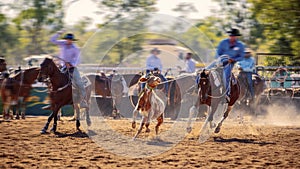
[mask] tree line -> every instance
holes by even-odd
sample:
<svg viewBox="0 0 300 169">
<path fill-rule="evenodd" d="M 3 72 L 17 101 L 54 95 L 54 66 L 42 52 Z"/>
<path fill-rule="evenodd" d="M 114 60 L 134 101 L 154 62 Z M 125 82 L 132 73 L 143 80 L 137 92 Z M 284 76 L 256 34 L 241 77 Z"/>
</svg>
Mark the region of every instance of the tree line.
<svg viewBox="0 0 300 169">
<path fill-rule="evenodd" d="M 215 48 L 221 39 L 226 37 L 226 31 L 232 27 L 236 27 L 240 29 L 243 35 L 241 40 L 255 52 L 276 53 L 289 54 L 294 55 L 289 57 L 266 57 L 262 64 L 267 65 L 300 65 L 300 4 L 299 0 L 278 0 L 274 1 L 264 0 L 214 0 L 220 7 L 212 10 L 212 15 L 202 19 L 196 20 L 193 24 L 207 36 Z M 57 48 L 48 42 L 49 36 L 61 28 L 65 28 L 75 34 L 80 41 L 78 41 L 78 46 L 83 46 L 88 39 L 93 35 L 95 30 L 89 30 L 92 19 L 87 17 L 81 19 L 73 25 L 64 24 L 65 11 L 66 7 L 79 0 L 22 0 L 11 3 L 0 2 L 0 49 L 1 55 L 5 56 L 9 64 L 22 64 L 21 60 L 30 55 L 49 53 L 47 54 L 57 53 Z M 147 32 L 147 27 L 145 20 L 150 13 L 157 11 L 155 4 L 158 0 L 129 0 L 125 1 L 113 0 L 101 0 L 103 1 L 92 0 L 97 4 L 100 14 L 105 18 L 102 24 L 96 25 L 100 29 L 104 27 L 111 26 L 110 32 L 108 32 L 102 37 L 98 37 L 95 43 L 97 43 L 92 50 L 99 50 L 106 45 L 108 47 L 114 43 L 109 40 L 116 39 L 131 31 L 133 35 L 135 29 L 130 28 L 139 27 Z M 125 38 L 113 45 L 110 52 L 101 54 L 93 54 L 88 61 L 94 63 L 100 55 L 105 55 L 107 64 L 111 64 L 119 62 L 127 55 L 141 49 L 149 38 L 157 38 L 157 35 L 141 34 Z M 189 15 L 194 12 L 199 12 L 192 3 L 180 3 L 177 7 L 173 9 L 182 18 L 189 18 Z M 192 28 L 187 30 L 183 38 L 187 40 L 189 45 L 193 48 L 199 48 L 200 44 L 203 44 L 201 37 Z M 110 25 L 112 21 L 129 16 L 135 21 L 133 25 L 128 24 Z M 175 30 L 179 28 L 180 24 L 173 28 Z M 138 14 L 135 18 L 133 14 Z M 122 30 L 128 30 L 123 33 Z"/>
</svg>

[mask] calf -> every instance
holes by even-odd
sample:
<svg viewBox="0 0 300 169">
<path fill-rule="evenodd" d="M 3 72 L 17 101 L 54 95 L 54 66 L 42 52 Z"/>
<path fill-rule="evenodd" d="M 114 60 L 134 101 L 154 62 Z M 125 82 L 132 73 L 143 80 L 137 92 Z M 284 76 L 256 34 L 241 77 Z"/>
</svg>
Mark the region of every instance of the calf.
<svg viewBox="0 0 300 169">
<path fill-rule="evenodd" d="M 148 76 L 150 77 L 141 77 L 139 80 L 140 83 L 146 83 L 146 86 L 140 95 L 138 102 L 133 112 L 133 115 L 132 128 L 136 128 L 136 122 L 135 122 L 138 112 L 141 114 L 142 118 L 139 128 L 133 139 L 137 138 L 137 137 L 140 133 L 141 132 L 144 125 L 146 126 L 146 132 L 150 132 L 149 126 L 150 124 L 150 120 L 157 119 L 157 124 L 155 128 L 156 132 L 156 136 L 158 133 L 159 127 L 163 122 L 164 115 L 163 114 L 166 106 L 164 101 L 157 95 L 154 89 L 161 82 L 160 78 L 152 75 Z"/>
</svg>

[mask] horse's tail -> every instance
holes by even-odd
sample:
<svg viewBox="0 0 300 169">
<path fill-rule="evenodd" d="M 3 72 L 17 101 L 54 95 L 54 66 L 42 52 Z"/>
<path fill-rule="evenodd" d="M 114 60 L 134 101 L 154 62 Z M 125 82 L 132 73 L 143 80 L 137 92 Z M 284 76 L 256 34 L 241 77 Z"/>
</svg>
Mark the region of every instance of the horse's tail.
<svg viewBox="0 0 300 169">
<path fill-rule="evenodd" d="M 174 104 L 175 100 L 176 85 L 176 80 L 173 80 L 171 83 L 171 84 L 169 88 L 168 94 L 170 102 L 169 104 Z"/>
</svg>

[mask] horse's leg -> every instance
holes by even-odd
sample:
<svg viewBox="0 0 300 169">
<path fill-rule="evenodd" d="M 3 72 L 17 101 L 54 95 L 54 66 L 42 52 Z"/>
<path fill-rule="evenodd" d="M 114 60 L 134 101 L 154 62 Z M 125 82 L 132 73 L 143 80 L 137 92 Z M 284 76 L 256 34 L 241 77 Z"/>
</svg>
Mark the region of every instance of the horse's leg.
<svg viewBox="0 0 300 169">
<path fill-rule="evenodd" d="M 135 109 L 133 111 L 132 124 L 132 128 L 135 128 L 136 126 L 136 121 L 135 123 L 137 115 L 139 111 L 137 110 L 137 106 L 139 105 L 136 105 Z"/>
<path fill-rule="evenodd" d="M 87 106 L 85 110 L 86 120 L 87 125 L 90 126 L 91 126 L 91 121 L 89 112 L 89 108 L 90 110 L 89 106 Z M 87 104 L 90 105 L 91 90 L 89 85 L 86 90 L 87 91 L 86 94 L 86 98 Z"/>
<path fill-rule="evenodd" d="M 15 105 L 11 105 L 10 107 L 12 110 L 13 114 L 16 114 L 16 119 L 20 119 L 20 113 L 18 107 L 19 109 L 19 104 Z"/>
<path fill-rule="evenodd" d="M 142 117 L 142 122 L 141 120 L 140 126 L 137 132 L 133 138 L 133 140 L 137 138 L 137 136 L 141 133 L 143 126 L 144 126 L 147 119 L 148 118 Z"/>
<path fill-rule="evenodd" d="M 10 115 L 9 108 L 9 104 L 6 102 L 4 102 L 3 106 L 3 110 L 4 114 L 3 112 L 4 117 L 3 115 L 4 119 L 7 119 L 5 120 L 9 119 Z"/>
<path fill-rule="evenodd" d="M 112 104 L 113 108 L 112 115 L 115 120 L 117 117 L 117 111 L 118 111 L 116 107 L 116 98 L 112 98 Z"/>
<path fill-rule="evenodd" d="M 52 120 L 54 116 L 54 111 L 53 111 L 50 116 L 49 116 L 47 121 L 45 125 L 41 131 L 41 134 L 45 134 L 48 128 L 50 123 Z"/>
<path fill-rule="evenodd" d="M 150 124 L 150 120 L 149 116 L 145 119 L 147 119 L 145 124 L 146 130 L 145 132 L 148 133 L 150 133 L 150 129 L 149 128 Z"/>
<path fill-rule="evenodd" d="M 228 106 L 228 107 L 224 114 L 222 119 L 218 125 L 215 130 L 215 133 L 219 133 L 223 122 L 228 116 L 229 112 L 232 110 L 232 106 Z"/>
<path fill-rule="evenodd" d="M 76 125 L 76 129 L 79 131 L 80 131 L 80 127 L 79 129 L 80 125 L 80 110 L 78 104 L 74 103 L 73 105 L 75 112 Z"/>
<path fill-rule="evenodd" d="M 189 110 L 189 116 L 187 124 L 187 128 L 186 129 L 189 134 L 192 130 L 191 125 L 191 120 L 197 110 L 196 106 L 194 104 Z"/>
<path fill-rule="evenodd" d="M 27 100 L 23 98 L 25 97 L 20 97 L 19 100 L 19 108 L 18 108 L 21 113 L 21 118 L 24 119 L 25 119 L 26 108 L 26 104 L 25 100 Z"/>
<path fill-rule="evenodd" d="M 163 113 L 157 118 L 157 122 L 158 122 L 155 128 L 156 134 L 157 135 L 158 135 L 159 127 L 163 122 Z"/>
<path fill-rule="evenodd" d="M 91 121 L 89 112 L 89 108 L 88 106 L 85 110 L 86 120 L 87 125 L 90 126 L 91 126 Z"/>
<path fill-rule="evenodd" d="M 58 116 L 57 115 L 60 108 L 56 109 L 58 108 L 54 109 L 53 114 L 54 118 L 53 116 L 54 120 L 53 126 L 50 131 L 51 132 L 56 132 L 57 128 L 57 124 Z"/>
<path fill-rule="evenodd" d="M 210 127 L 211 129 L 215 127 L 216 125 L 217 124 L 213 123 L 213 117 L 217 109 L 217 106 L 208 106 L 208 115 L 209 113 L 208 122 L 210 123 Z"/>
</svg>

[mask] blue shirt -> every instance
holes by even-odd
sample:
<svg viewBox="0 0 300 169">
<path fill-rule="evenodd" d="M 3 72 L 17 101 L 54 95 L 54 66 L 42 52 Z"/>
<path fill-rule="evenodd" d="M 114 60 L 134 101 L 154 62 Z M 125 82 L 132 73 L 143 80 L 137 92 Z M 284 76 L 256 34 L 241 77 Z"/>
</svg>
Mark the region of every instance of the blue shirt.
<svg viewBox="0 0 300 169">
<path fill-rule="evenodd" d="M 151 55 L 147 58 L 146 63 L 146 69 L 149 70 L 154 70 L 154 68 L 158 68 L 161 72 L 162 71 L 162 67 L 163 69 L 162 64 L 160 58 L 158 58 L 158 57 L 154 55 Z"/>
<path fill-rule="evenodd" d="M 244 45 L 241 41 L 237 40 L 236 41 L 232 46 L 231 46 L 229 38 L 222 40 L 219 44 L 217 48 L 217 53 L 216 58 L 217 58 L 222 55 L 228 55 L 230 58 L 236 60 L 234 61 L 239 61 L 243 59 L 244 57 Z"/>
<path fill-rule="evenodd" d="M 194 60 L 193 59 L 189 59 L 185 61 L 185 72 L 190 73 L 194 73 L 195 71 L 195 66 L 196 64 Z"/>
<path fill-rule="evenodd" d="M 243 72 L 254 72 L 255 68 L 255 59 L 252 57 L 248 57 L 250 58 L 244 58 L 243 60 L 239 61 L 237 66 L 243 69 Z"/>
<path fill-rule="evenodd" d="M 78 47 L 74 44 L 72 43 L 71 45 L 67 45 L 67 41 L 62 39 L 63 40 L 58 40 L 58 38 L 60 35 L 61 34 L 56 34 L 51 37 L 50 42 L 59 46 L 60 46 L 60 52 L 59 57 L 65 61 L 65 62 L 69 62 L 72 66 L 77 66 L 79 63 L 79 57 L 80 51 Z"/>
</svg>

